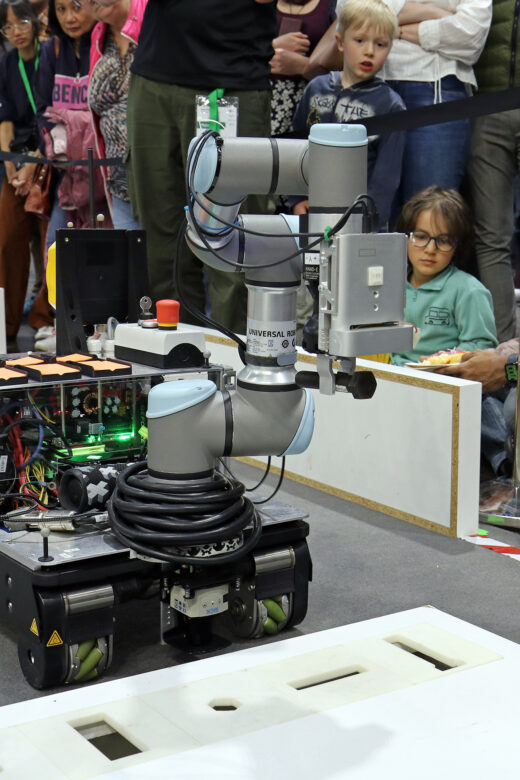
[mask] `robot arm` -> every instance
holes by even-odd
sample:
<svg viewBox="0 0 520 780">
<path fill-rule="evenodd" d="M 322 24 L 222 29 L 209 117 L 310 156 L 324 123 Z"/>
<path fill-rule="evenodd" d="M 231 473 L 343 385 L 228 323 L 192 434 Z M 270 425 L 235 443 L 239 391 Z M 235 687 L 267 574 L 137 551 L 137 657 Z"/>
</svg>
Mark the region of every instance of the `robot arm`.
<svg viewBox="0 0 520 780">
<path fill-rule="evenodd" d="M 376 382 L 370 372 L 355 372 L 356 355 L 404 349 L 411 345 L 412 327 L 400 324 L 404 311 L 406 267 L 405 236 L 370 233 L 366 188 L 366 130 L 358 125 L 321 125 L 312 127 L 309 141 L 234 138 L 224 140 L 208 133 L 192 143 L 188 164 L 188 183 L 193 196 L 188 207 L 186 238 L 194 253 L 211 267 L 244 272 L 248 296 L 246 364 L 237 376 L 236 389 L 219 389 L 209 380 L 187 379 L 155 385 L 148 397 L 148 462 L 132 466 L 121 476 L 109 509 L 111 525 L 118 539 L 144 557 L 171 564 L 164 579 L 165 596 L 183 620 L 199 615 L 192 600 L 195 591 L 208 603 L 215 597 L 214 583 L 231 612 L 251 618 L 239 578 L 258 562 L 256 574 L 262 575 L 263 555 L 247 559 L 263 533 L 259 516 L 249 500 L 242 497 L 244 487 L 224 479 L 216 460 L 226 456 L 299 454 L 307 448 L 313 432 L 314 400 L 310 386 L 330 395 L 337 390 L 349 391 L 361 399 L 372 396 Z M 296 372 L 296 296 L 304 267 L 318 282 L 319 338 L 318 373 Z M 298 217 L 239 215 L 240 204 L 248 193 L 309 194 L 308 226 L 301 232 Z M 286 582 L 290 599 L 297 599 L 299 584 L 287 568 L 298 547 L 291 542 L 290 548 L 267 554 L 269 573 L 280 559 L 283 571 L 266 595 L 281 593 L 279 582 Z M 214 580 L 200 577 L 201 568 L 218 572 Z M 305 612 L 296 608 L 290 620 L 300 620 Z M 231 589 L 224 577 L 238 579 L 237 583 Z M 339 361 L 339 371 L 333 372 L 334 360 Z M 248 579 L 248 594 L 255 588 Z"/>
</svg>

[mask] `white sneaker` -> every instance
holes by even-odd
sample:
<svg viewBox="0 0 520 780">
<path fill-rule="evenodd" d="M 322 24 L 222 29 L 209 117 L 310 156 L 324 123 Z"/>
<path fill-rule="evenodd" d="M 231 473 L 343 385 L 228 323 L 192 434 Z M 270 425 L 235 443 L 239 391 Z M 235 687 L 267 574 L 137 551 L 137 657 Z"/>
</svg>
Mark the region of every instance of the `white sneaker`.
<svg viewBox="0 0 520 780">
<path fill-rule="evenodd" d="M 53 325 L 43 326 L 39 328 L 36 332 L 34 337 L 34 341 L 36 342 L 53 335 L 55 333 L 55 329 Z"/>
<path fill-rule="evenodd" d="M 34 342 L 34 349 L 38 351 L 55 352 L 56 350 L 56 331 L 53 329 L 50 335 L 47 335 L 46 337 Z"/>
</svg>

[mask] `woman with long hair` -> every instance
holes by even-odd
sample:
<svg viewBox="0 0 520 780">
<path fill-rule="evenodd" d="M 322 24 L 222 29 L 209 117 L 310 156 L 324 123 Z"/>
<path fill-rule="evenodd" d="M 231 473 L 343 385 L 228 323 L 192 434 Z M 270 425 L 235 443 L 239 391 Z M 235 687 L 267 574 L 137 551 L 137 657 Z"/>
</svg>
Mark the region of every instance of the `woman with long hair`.
<svg viewBox="0 0 520 780">
<path fill-rule="evenodd" d="M 84 7 L 98 21 L 92 32 L 88 101 L 94 122 L 98 157 L 124 158 L 127 151 L 127 125 L 126 121 L 130 72 L 136 49 L 147 0 L 120 0 L 108 6 L 92 0 L 84 0 Z M 125 167 L 123 163 L 108 168 L 104 173 L 105 185 L 111 202 L 114 227 L 120 229 L 138 229 L 139 225 L 132 215 Z"/>
<path fill-rule="evenodd" d="M 13 47 L 0 62 L 0 149 L 5 152 L 33 153 L 38 149 L 39 141 L 36 118 L 36 106 L 34 94 L 34 83 L 39 68 L 41 51 L 38 39 L 39 23 L 37 16 L 28 0 L 5 0 L 0 5 L 0 28 L 3 36 Z M 5 163 L 6 176 L 3 181 L 0 196 L 0 284 L 4 289 L 7 345 L 9 350 L 16 350 L 16 337 L 21 321 L 29 274 L 31 241 L 36 234 L 42 245 L 45 239 L 46 222 L 25 211 L 25 201 L 30 188 L 33 165 L 19 165 L 14 161 L 8 159 Z M 32 307 L 29 313 L 29 323 L 36 329 L 52 322 L 45 299 L 40 298 Z"/>
</svg>

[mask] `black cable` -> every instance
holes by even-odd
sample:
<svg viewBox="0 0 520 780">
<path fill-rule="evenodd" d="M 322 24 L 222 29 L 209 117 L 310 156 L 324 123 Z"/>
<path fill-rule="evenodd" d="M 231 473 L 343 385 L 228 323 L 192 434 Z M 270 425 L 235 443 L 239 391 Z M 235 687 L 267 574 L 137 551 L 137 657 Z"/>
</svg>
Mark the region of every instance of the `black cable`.
<svg viewBox="0 0 520 780">
<path fill-rule="evenodd" d="M 170 563 L 203 566 L 214 566 L 235 561 L 255 547 L 261 534 L 261 521 L 251 501 L 244 497 L 244 486 L 217 473 L 210 479 L 177 483 L 159 481 L 148 476 L 145 462 L 137 462 L 119 474 L 115 488 L 107 507 L 111 529 L 121 543 L 142 555 Z M 224 552 L 227 542 L 244 533 L 244 542 L 239 548 Z M 195 549 L 206 545 L 212 546 L 216 552 L 208 557 L 197 557 Z M 184 555 L 175 548 L 181 548 L 189 554 Z"/>
<path fill-rule="evenodd" d="M 10 493 L 2 496 L 2 502 L 6 499 L 19 501 L 22 500 L 30 504 L 29 509 L 35 509 L 38 505 L 38 501 L 34 497 L 23 494 L 14 494 Z M 13 519 L 17 516 L 27 513 L 28 509 L 27 507 L 22 507 L 15 510 L 11 510 L 9 513 L 0 515 L 0 520 L 6 520 Z"/>
<path fill-rule="evenodd" d="M 8 436 L 9 432 L 16 426 L 25 424 L 34 425 L 41 427 L 47 428 L 49 430 L 55 435 L 55 431 L 48 425 L 42 420 L 35 418 L 28 418 L 20 418 L 12 422 L 3 428 L 0 433 L 0 437 L 4 438 Z"/>
<path fill-rule="evenodd" d="M 246 492 L 253 492 L 259 488 L 263 483 L 269 474 L 271 465 L 271 456 L 268 456 L 266 467 L 263 475 L 257 484 L 252 487 L 248 488 L 248 487 L 245 488 Z M 236 478 L 232 471 L 231 471 L 222 458 L 217 458 L 225 470 L 227 471 L 231 478 L 235 480 Z"/>
<path fill-rule="evenodd" d="M 271 456 L 268 456 L 267 465 L 266 463 L 266 468 L 263 475 L 256 485 L 250 488 L 246 488 L 246 491 L 252 492 L 258 489 L 263 483 L 269 474 L 271 466 Z"/>
<path fill-rule="evenodd" d="M 23 498 L 29 498 L 35 502 L 35 506 L 41 507 L 44 511 L 45 510 L 53 509 L 59 506 L 58 500 L 56 500 L 46 504 L 35 496 L 22 493 L 15 494 L 9 494 L 9 497 L 13 496 L 18 499 Z"/>
<path fill-rule="evenodd" d="M 278 482 L 274 490 L 271 495 L 267 498 L 259 501 L 253 501 L 254 504 L 257 505 L 266 503 L 272 499 L 276 495 L 280 488 L 283 482 L 285 469 L 285 455 L 282 458 L 282 463 Z"/>
<path fill-rule="evenodd" d="M 55 473 L 55 476 L 58 476 L 60 472 L 60 466 L 70 466 L 71 464 L 72 453 L 69 455 L 62 455 L 54 448 L 50 448 L 50 452 L 47 453 L 46 449 L 43 448 L 39 454 L 39 459 Z"/>
<path fill-rule="evenodd" d="M 209 328 L 218 330 L 232 340 L 238 345 L 241 358 L 245 365 L 244 355 L 247 348 L 246 343 L 232 331 L 225 326 L 219 323 L 201 311 L 188 300 L 185 296 L 183 286 L 181 270 L 181 245 L 184 240 L 186 231 L 186 224 L 182 223 L 177 236 L 176 247 L 176 251 L 174 263 L 174 278 L 175 286 L 181 305 L 192 315 Z"/>
<path fill-rule="evenodd" d="M 206 249 L 218 259 L 225 264 L 241 270 L 249 270 L 264 269 L 278 266 L 291 260 L 296 257 L 305 253 L 317 246 L 325 239 L 325 235 L 321 233 L 319 238 L 303 247 L 301 247 L 290 254 L 278 260 L 268 263 L 261 263 L 250 265 L 243 263 L 238 263 L 228 259 L 219 254 L 211 245 L 204 234 L 200 229 L 194 216 L 191 205 L 188 209 L 192 218 L 192 224 L 196 232 L 198 237 Z M 358 205 L 363 205 L 365 216 L 367 213 L 367 207 L 363 200 L 366 195 L 359 195 L 342 215 L 335 225 L 328 229 L 327 233 L 328 237 L 335 235 L 344 225 Z M 239 228 L 235 225 L 231 223 L 225 223 L 236 229 Z M 276 238 L 282 238 L 287 237 L 276 233 Z M 219 216 L 218 221 L 222 221 Z M 291 234 L 291 238 L 295 234 Z"/>
<path fill-rule="evenodd" d="M 42 427 L 51 432 L 53 436 L 62 440 L 67 452 L 67 456 L 58 456 L 64 459 L 71 458 L 73 454 L 70 445 L 61 433 L 57 430 L 55 426 L 48 423 L 42 419 L 29 417 L 22 417 L 12 422 L 2 429 L 0 433 L 0 439 L 7 437 L 9 433 L 15 426 L 28 424 L 33 426 Z"/>
<path fill-rule="evenodd" d="M 273 492 L 268 498 L 257 501 L 251 501 L 256 505 L 265 503 L 272 499 L 278 492 L 283 482 L 285 467 L 285 456 L 282 456 L 282 464 L 278 482 Z M 271 456 L 269 456 L 267 462 L 266 468 L 262 477 L 257 484 L 250 488 L 246 488 L 246 492 L 253 492 L 261 486 L 270 472 L 271 462 Z M 219 460 L 220 462 L 233 479 L 237 479 L 220 457 Z"/>
</svg>

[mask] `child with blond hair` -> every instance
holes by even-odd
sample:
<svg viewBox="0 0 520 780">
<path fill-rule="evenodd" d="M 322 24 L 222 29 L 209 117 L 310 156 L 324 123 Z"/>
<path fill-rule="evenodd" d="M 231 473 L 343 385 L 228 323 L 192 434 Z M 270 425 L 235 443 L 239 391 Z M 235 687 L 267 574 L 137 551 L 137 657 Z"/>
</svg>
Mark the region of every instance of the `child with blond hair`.
<svg viewBox="0 0 520 780">
<path fill-rule="evenodd" d="M 345 123 L 405 109 L 404 104 L 396 93 L 377 76 L 389 53 L 397 30 L 397 16 L 382 0 L 350 0 L 340 10 L 336 36 L 338 49 L 343 54 L 343 69 L 311 80 L 307 86 L 293 118 L 293 129 L 298 132 L 307 132 L 314 123 Z M 388 221 L 393 198 L 399 184 L 405 135 L 402 131 L 370 137 L 368 147 L 368 194 L 374 198 L 379 213 L 380 225 L 384 226 Z M 304 213 L 307 209 L 307 201 L 300 201 L 294 205 L 294 213 Z"/>
</svg>

